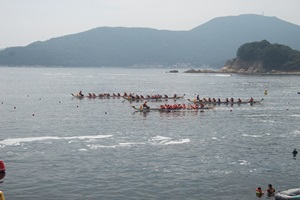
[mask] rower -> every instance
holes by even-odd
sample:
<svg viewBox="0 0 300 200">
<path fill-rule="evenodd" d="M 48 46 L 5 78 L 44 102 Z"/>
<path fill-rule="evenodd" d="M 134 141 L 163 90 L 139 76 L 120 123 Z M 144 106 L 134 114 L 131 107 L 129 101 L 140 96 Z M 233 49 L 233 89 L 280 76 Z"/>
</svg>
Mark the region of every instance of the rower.
<svg viewBox="0 0 300 200">
<path fill-rule="evenodd" d="M 200 98 L 199 95 L 197 95 L 197 99 L 199 102 Z"/>
<path fill-rule="evenodd" d="M 81 97 L 85 96 L 81 93 L 83 92 L 80 90 L 79 94 Z"/>
<path fill-rule="evenodd" d="M 234 98 L 232 98 L 229 100 L 233 103 L 234 102 Z"/>
<path fill-rule="evenodd" d="M 166 107 L 164 105 L 160 105 L 161 110 L 162 109 L 166 109 Z"/>
<path fill-rule="evenodd" d="M 255 100 L 251 97 L 249 101 L 249 102 L 253 102 Z"/>
<path fill-rule="evenodd" d="M 241 103 L 243 101 L 239 98 L 238 97 L 238 102 Z"/>
<path fill-rule="evenodd" d="M 143 104 L 143 108 L 149 109 L 151 108 L 147 105 L 147 101 L 146 100 Z"/>
</svg>

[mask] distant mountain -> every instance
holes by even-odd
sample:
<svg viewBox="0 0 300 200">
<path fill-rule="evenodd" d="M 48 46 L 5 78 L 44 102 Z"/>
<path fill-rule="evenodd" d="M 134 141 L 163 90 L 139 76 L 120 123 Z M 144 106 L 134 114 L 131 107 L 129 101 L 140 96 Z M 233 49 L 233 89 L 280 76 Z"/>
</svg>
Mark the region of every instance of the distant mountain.
<svg viewBox="0 0 300 200">
<path fill-rule="evenodd" d="M 275 17 L 269 17 L 258 15 L 241 15 L 239 16 L 233 16 L 216 18 L 189 31 L 171 31 L 146 28 L 100 27 L 84 32 L 51 39 L 43 42 L 36 42 L 24 47 L 11 47 L 4 50 L 0 51 L 0 65 L 19 66 L 29 66 L 33 65 L 50 66 L 121 66 L 144 65 L 164 65 L 187 64 L 197 67 L 204 65 L 208 65 L 218 68 L 222 67 L 227 60 L 236 56 L 236 51 L 242 44 L 256 41 L 267 40 L 273 43 L 278 43 L 289 46 L 294 49 L 300 50 L 300 26 L 283 21 Z"/>
</svg>

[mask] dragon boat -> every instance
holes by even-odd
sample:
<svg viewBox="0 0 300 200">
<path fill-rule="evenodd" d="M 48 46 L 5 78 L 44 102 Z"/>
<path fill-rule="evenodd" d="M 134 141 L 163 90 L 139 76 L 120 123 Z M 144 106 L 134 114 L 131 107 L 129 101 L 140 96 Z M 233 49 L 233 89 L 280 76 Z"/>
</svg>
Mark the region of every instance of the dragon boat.
<svg viewBox="0 0 300 200">
<path fill-rule="evenodd" d="M 164 112 L 175 112 L 179 111 L 177 112 L 184 111 L 201 111 L 205 110 L 214 109 L 214 106 L 210 106 L 194 108 L 190 107 L 184 108 L 174 108 L 176 109 L 168 108 L 145 108 L 142 106 L 138 107 L 138 108 L 134 106 L 131 107 L 136 111 L 141 112 L 157 111 Z"/>
<path fill-rule="evenodd" d="M 128 96 L 124 96 L 123 98 L 129 101 L 163 101 L 172 100 L 183 99 L 185 95 L 181 96 L 175 96 L 169 97 L 165 96 L 153 97 L 149 96 L 145 97 L 140 97 Z"/>
<path fill-rule="evenodd" d="M 256 101 L 243 101 L 239 102 L 237 101 L 233 102 L 229 101 L 206 101 L 194 99 L 187 99 L 189 102 L 199 104 L 201 103 L 206 104 L 216 105 L 225 104 L 253 104 L 260 103 L 265 99 L 261 98 L 263 99 Z"/>
<path fill-rule="evenodd" d="M 83 95 L 83 96 L 79 94 L 74 94 L 72 93 L 71 95 L 76 98 L 80 99 L 85 98 L 94 99 L 98 98 L 99 99 L 109 99 L 113 98 L 112 99 L 117 98 L 121 98 L 124 96 L 120 95 L 122 96 L 114 95 L 106 95 L 108 96 L 100 95 Z"/>
</svg>

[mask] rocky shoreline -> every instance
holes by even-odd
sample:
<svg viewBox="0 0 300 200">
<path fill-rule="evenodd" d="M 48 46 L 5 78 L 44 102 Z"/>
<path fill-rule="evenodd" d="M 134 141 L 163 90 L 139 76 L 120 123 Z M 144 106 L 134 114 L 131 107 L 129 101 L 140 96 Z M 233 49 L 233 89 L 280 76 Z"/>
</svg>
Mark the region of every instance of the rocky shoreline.
<svg viewBox="0 0 300 200">
<path fill-rule="evenodd" d="M 233 59 L 227 61 L 223 68 L 217 70 L 209 69 L 196 69 L 198 70 L 192 69 L 188 70 L 183 73 L 220 73 L 239 74 L 265 74 L 284 75 L 300 75 L 300 71 L 280 71 L 276 70 L 266 71 L 262 63 L 258 61 L 252 62 L 248 62 L 242 61 L 238 59 Z"/>
</svg>

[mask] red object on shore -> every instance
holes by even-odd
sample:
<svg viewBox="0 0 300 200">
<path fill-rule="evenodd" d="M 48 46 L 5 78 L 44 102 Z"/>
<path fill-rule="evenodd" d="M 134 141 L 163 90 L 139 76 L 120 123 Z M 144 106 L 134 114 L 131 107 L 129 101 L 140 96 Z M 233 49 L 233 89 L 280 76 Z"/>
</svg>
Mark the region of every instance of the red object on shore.
<svg viewBox="0 0 300 200">
<path fill-rule="evenodd" d="M 0 172 L 5 172 L 6 169 L 5 166 L 4 162 L 1 160 L 0 161 Z"/>
</svg>

